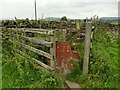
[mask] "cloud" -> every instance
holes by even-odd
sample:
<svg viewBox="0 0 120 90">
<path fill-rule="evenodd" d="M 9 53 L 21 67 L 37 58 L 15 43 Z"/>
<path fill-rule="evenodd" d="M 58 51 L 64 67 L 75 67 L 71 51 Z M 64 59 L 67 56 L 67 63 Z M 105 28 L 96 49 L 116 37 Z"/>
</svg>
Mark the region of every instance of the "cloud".
<svg viewBox="0 0 120 90">
<path fill-rule="evenodd" d="M 52 7 L 51 4 L 45 7 L 46 8 L 42 10 L 45 10 L 42 12 L 46 14 L 44 15 L 51 16 L 61 16 L 65 15 L 69 17 L 70 18 L 81 18 L 90 17 L 96 14 L 100 16 L 117 16 L 117 11 L 118 13 L 117 7 L 117 3 L 115 2 L 78 2 L 80 3 L 76 2 L 78 3 L 74 3 L 70 4 L 72 3 L 67 4 L 57 5 L 58 4 L 54 5 L 52 3 Z"/>
<path fill-rule="evenodd" d="M 82 1 L 84 0 L 36 0 L 37 4 L 37 10 L 38 18 L 41 18 L 41 15 L 44 14 L 44 17 L 55 16 L 53 17 L 58 17 L 67 16 L 69 18 L 81 18 L 90 17 L 96 14 L 99 16 L 117 16 L 118 14 L 118 0 L 86 0 Z M 1 4 L 1 8 L 0 6 L 1 11 L 0 14 L 2 17 L 0 17 L 0 19 L 14 18 L 14 16 L 18 17 L 19 18 L 34 18 L 34 0 L 0 0 Z"/>
</svg>

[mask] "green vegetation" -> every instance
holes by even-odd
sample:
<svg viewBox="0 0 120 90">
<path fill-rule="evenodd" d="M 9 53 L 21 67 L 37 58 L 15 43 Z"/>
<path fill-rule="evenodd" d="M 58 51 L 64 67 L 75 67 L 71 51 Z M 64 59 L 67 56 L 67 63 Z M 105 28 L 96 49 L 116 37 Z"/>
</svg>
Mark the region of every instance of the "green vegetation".
<svg viewBox="0 0 120 90">
<path fill-rule="evenodd" d="M 74 67 L 71 73 L 71 74 L 68 75 L 68 78 L 69 80 L 77 82 L 84 87 L 91 88 L 118 88 L 118 33 L 116 32 L 109 31 L 105 29 L 101 29 L 99 28 L 94 31 L 93 46 L 91 50 L 90 60 L 89 65 L 89 71 L 88 75 L 83 75 L 82 72 L 82 65 L 81 63 L 83 62 L 83 56 L 80 52 L 80 55 L 82 58 L 80 58 L 80 63 L 74 62 Z M 81 52 L 84 52 L 83 49 L 84 51 L 83 47 L 78 47 L 81 48 Z"/>
<path fill-rule="evenodd" d="M 111 27 L 107 27 L 105 23 L 103 26 L 99 26 L 102 24 L 97 24 L 96 22 L 96 27 L 97 27 L 94 32 L 94 36 L 92 42 L 93 42 L 93 46 L 91 50 L 89 65 L 89 73 L 85 75 L 83 73 L 83 69 L 82 71 L 83 66 L 84 52 L 84 38 L 83 36 L 81 40 L 77 40 L 74 36 L 72 38 L 70 33 L 68 32 L 67 39 L 68 42 L 80 42 L 80 45 L 76 46 L 78 45 L 72 47 L 73 50 L 78 50 L 79 56 L 79 62 L 74 62 L 74 59 L 73 61 L 73 65 L 74 67 L 71 72 L 68 76 L 67 79 L 71 81 L 74 81 L 78 83 L 83 87 L 88 88 L 118 88 L 118 33 L 114 30 L 107 29 Z M 9 40 L 10 36 L 6 30 L 3 34 L 3 40 L 2 44 L 3 48 L 3 55 L 2 60 L 3 58 L 2 67 L 2 71 L 3 88 L 21 88 L 19 87 L 26 88 L 58 88 L 63 86 L 63 81 L 61 77 L 53 72 L 51 72 L 45 71 L 32 61 L 28 60 L 24 57 L 14 52 L 13 48 L 18 48 L 18 47 L 15 41 L 14 43 L 14 47 L 13 45 Z M 29 55 L 34 57 L 43 62 L 46 62 L 46 58 L 44 58 L 38 55 L 31 51 L 27 50 L 26 51 Z M 32 43 L 28 42 L 25 42 L 28 44 L 37 48 L 44 49 L 42 50 L 48 51 L 48 48 L 44 47 L 36 47 L 36 45 Z M 76 24 L 76 27 L 78 30 L 85 25 L 78 21 Z M 62 35 L 59 31 L 57 34 L 57 38 L 61 40 Z M 44 37 L 49 37 L 35 34 L 36 39 L 37 38 Z M 45 29 L 46 27 L 47 23 L 46 21 L 46 26 L 42 21 L 42 23 Z M 81 30 L 82 33 L 83 32 L 85 30 Z M 24 50 L 21 47 L 20 50 Z M 16 40 L 17 42 L 17 37 Z"/>
<path fill-rule="evenodd" d="M 57 75 L 53 73 L 51 73 L 47 71 L 43 71 L 40 69 L 39 68 L 37 64 L 36 66 L 34 62 L 34 64 L 27 61 L 26 58 L 25 58 L 18 54 L 16 54 L 15 57 L 11 58 L 9 56 L 5 55 L 3 55 L 3 66 L 2 71 L 3 69 L 2 77 L 3 75 L 2 80 L 3 80 L 2 84 L 3 88 L 54 88 L 52 87 L 57 88 L 62 86 L 62 79 Z"/>
<path fill-rule="evenodd" d="M 113 22 L 110 24 L 118 25 L 118 22 Z"/>
<path fill-rule="evenodd" d="M 65 16 L 64 15 L 61 19 L 61 21 L 67 21 L 67 17 Z"/>
<path fill-rule="evenodd" d="M 29 60 L 28 60 L 24 57 L 16 53 L 15 54 L 13 50 L 11 49 L 14 48 L 11 42 L 9 42 L 9 37 L 7 32 L 4 32 L 3 35 L 3 40 L 2 44 L 3 48 L 2 53 L 3 54 L 2 59 L 2 87 L 5 88 L 59 88 L 63 86 L 63 81 L 61 77 L 57 74 L 56 74 L 53 72 L 51 72 L 44 70 L 38 66 L 39 65 L 34 62 Z"/>
</svg>

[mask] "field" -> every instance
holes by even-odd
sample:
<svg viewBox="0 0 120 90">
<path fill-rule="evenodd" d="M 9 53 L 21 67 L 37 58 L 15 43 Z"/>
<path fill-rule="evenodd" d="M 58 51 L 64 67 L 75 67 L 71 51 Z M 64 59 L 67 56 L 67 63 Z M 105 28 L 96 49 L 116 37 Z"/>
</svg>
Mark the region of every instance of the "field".
<svg viewBox="0 0 120 90">
<path fill-rule="evenodd" d="M 84 88 L 118 88 L 118 33 L 115 27 L 111 29 L 111 28 L 103 24 L 97 23 L 99 22 L 95 22 L 91 24 L 96 27 L 94 31 L 93 30 L 92 46 L 90 54 L 89 64 L 89 68 L 88 74 L 83 74 L 83 70 L 84 50 L 84 45 L 85 47 L 84 39 L 77 40 L 76 38 L 70 38 L 72 36 L 66 35 L 68 36 L 66 37 L 71 39 L 65 39 L 72 43 L 76 42 L 81 44 L 74 46 L 73 45 L 72 49 L 77 51 L 79 55 L 79 59 L 77 62 L 73 60 L 73 66 L 74 66 L 71 71 L 67 76 L 66 79 L 77 83 Z M 2 83 L 2 87 L 5 88 L 60 88 L 64 86 L 64 80 L 62 76 L 58 73 L 56 73 L 53 71 L 49 71 L 40 67 L 40 66 L 33 61 L 22 56 L 14 51 L 16 48 L 14 44 L 16 40 L 11 43 L 9 39 L 11 38 L 11 37 L 8 32 L 9 31 L 3 31 L 2 36 Z M 31 56 L 35 57 L 40 60 L 44 61 L 47 58 L 43 58 L 36 54 L 32 52 L 28 51 L 28 52 Z M 82 27 L 82 23 L 77 23 L 77 28 Z M 42 47 L 47 53 L 47 48 Z M 35 36 L 38 37 L 42 37 L 36 34 Z M 31 43 L 29 43 L 29 45 L 34 45 Z M 52 27 L 53 30 L 56 27 Z M 44 28 L 45 23 L 42 27 Z M 20 28 L 22 27 L 18 27 L 16 28 Z M 62 37 L 58 37 L 56 38 L 60 38 Z M 56 36 L 59 36 L 59 32 L 58 35 Z M 43 20 L 42 23 L 44 23 Z"/>
</svg>

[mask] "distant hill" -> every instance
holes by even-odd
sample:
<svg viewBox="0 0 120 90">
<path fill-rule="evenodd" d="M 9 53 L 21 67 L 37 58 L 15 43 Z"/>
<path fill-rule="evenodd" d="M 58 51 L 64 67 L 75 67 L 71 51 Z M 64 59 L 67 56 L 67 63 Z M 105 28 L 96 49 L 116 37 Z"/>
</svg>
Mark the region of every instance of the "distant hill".
<svg viewBox="0 0 120 90">
<path fill-rule="evenodd" d="M 106 20 L 112 21 L 120 21 L 120 19 L 118 20 L 118 17 L 101 17 L 100 20 L 108 21 Z M 61 20 L 61 18 L 53 17 L 46 17 L 44 20 L 50 21 Z M 70 19 L 70 18 L 67 20 L 85 20 L 83 19 Z"/>
<path fill-rule="evenodd" d="M 47 17 L 43 19 L 49 21 L 61 20 L 61 18 L 55 17 Z M 81 20 L 79 19 L 74 19 L 66 18 L 69 20 Z"/>
<path fill-rule="evenodd" d="M 107 20 L 114 21 L 118 21 L 118 17 L 101 17 L 100 20 Z"/>
<path fill-rule="evenodd" d="M 60 20 L 61 18 L 52 17 L 48 17 L 43 20 L 45 20 L 49 21 Z"/>
</svg>

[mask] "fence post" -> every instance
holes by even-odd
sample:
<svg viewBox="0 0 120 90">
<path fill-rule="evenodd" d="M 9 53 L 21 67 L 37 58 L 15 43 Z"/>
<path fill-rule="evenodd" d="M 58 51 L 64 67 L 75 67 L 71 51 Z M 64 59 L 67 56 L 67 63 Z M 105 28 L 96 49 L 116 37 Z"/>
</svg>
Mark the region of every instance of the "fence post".
<svg viewBox="0 0 120 90">
<path fill-rule="evenodd" d="M 2 27 L 0 27 L 0 66 L 1 64 L 0 69 L 0 79 L 2 79 Z M 2 88 L 2 80 L 0 80 L 0 88 Z M 1 21 L 0 23 L 1 25 Z"/>
<path fill-rule="evenodd" d="M 91 40 L 91 36 L 92 26 L 90 22 L 87 22 L 86 25 L 85 38 L 85 46 L 84 55 L 83 68 L 83 74 L 87 74 L 88 72 L 89 58 L 90 52 Z"/>
<path fill-rule="evenodd" d="M 64 43 L 66 40 L 66 29 L 63 29 L 63 35 L 62 33 L 63 37 L 62 35 L 63 39 L 62 39 Z"/>
<path fill-rule="evenodd" d="M 24 33 L 25 29 L 23 29 L 22 34 L 22 36 L 26 36 L 27 35 L 25 31 Z M 22 39 L 22 43 L 25 44 L 26 42 L 27 41 Z M 22 48 L 22 50 L 25 54 L 26 52 L 26 50 Z"/>
<path fill-rule="evenodd" d="M 53 60 L 50 60 L 50 65 L 55 71 L 55 67 L 56 57 L 56 31 L 52 32 L 55 34 L 52 36 L 50 36 L 50 41 L 53 42 L 53 47 L 50 48 L 50 54 L 53 55 Z"/>
</svg>

